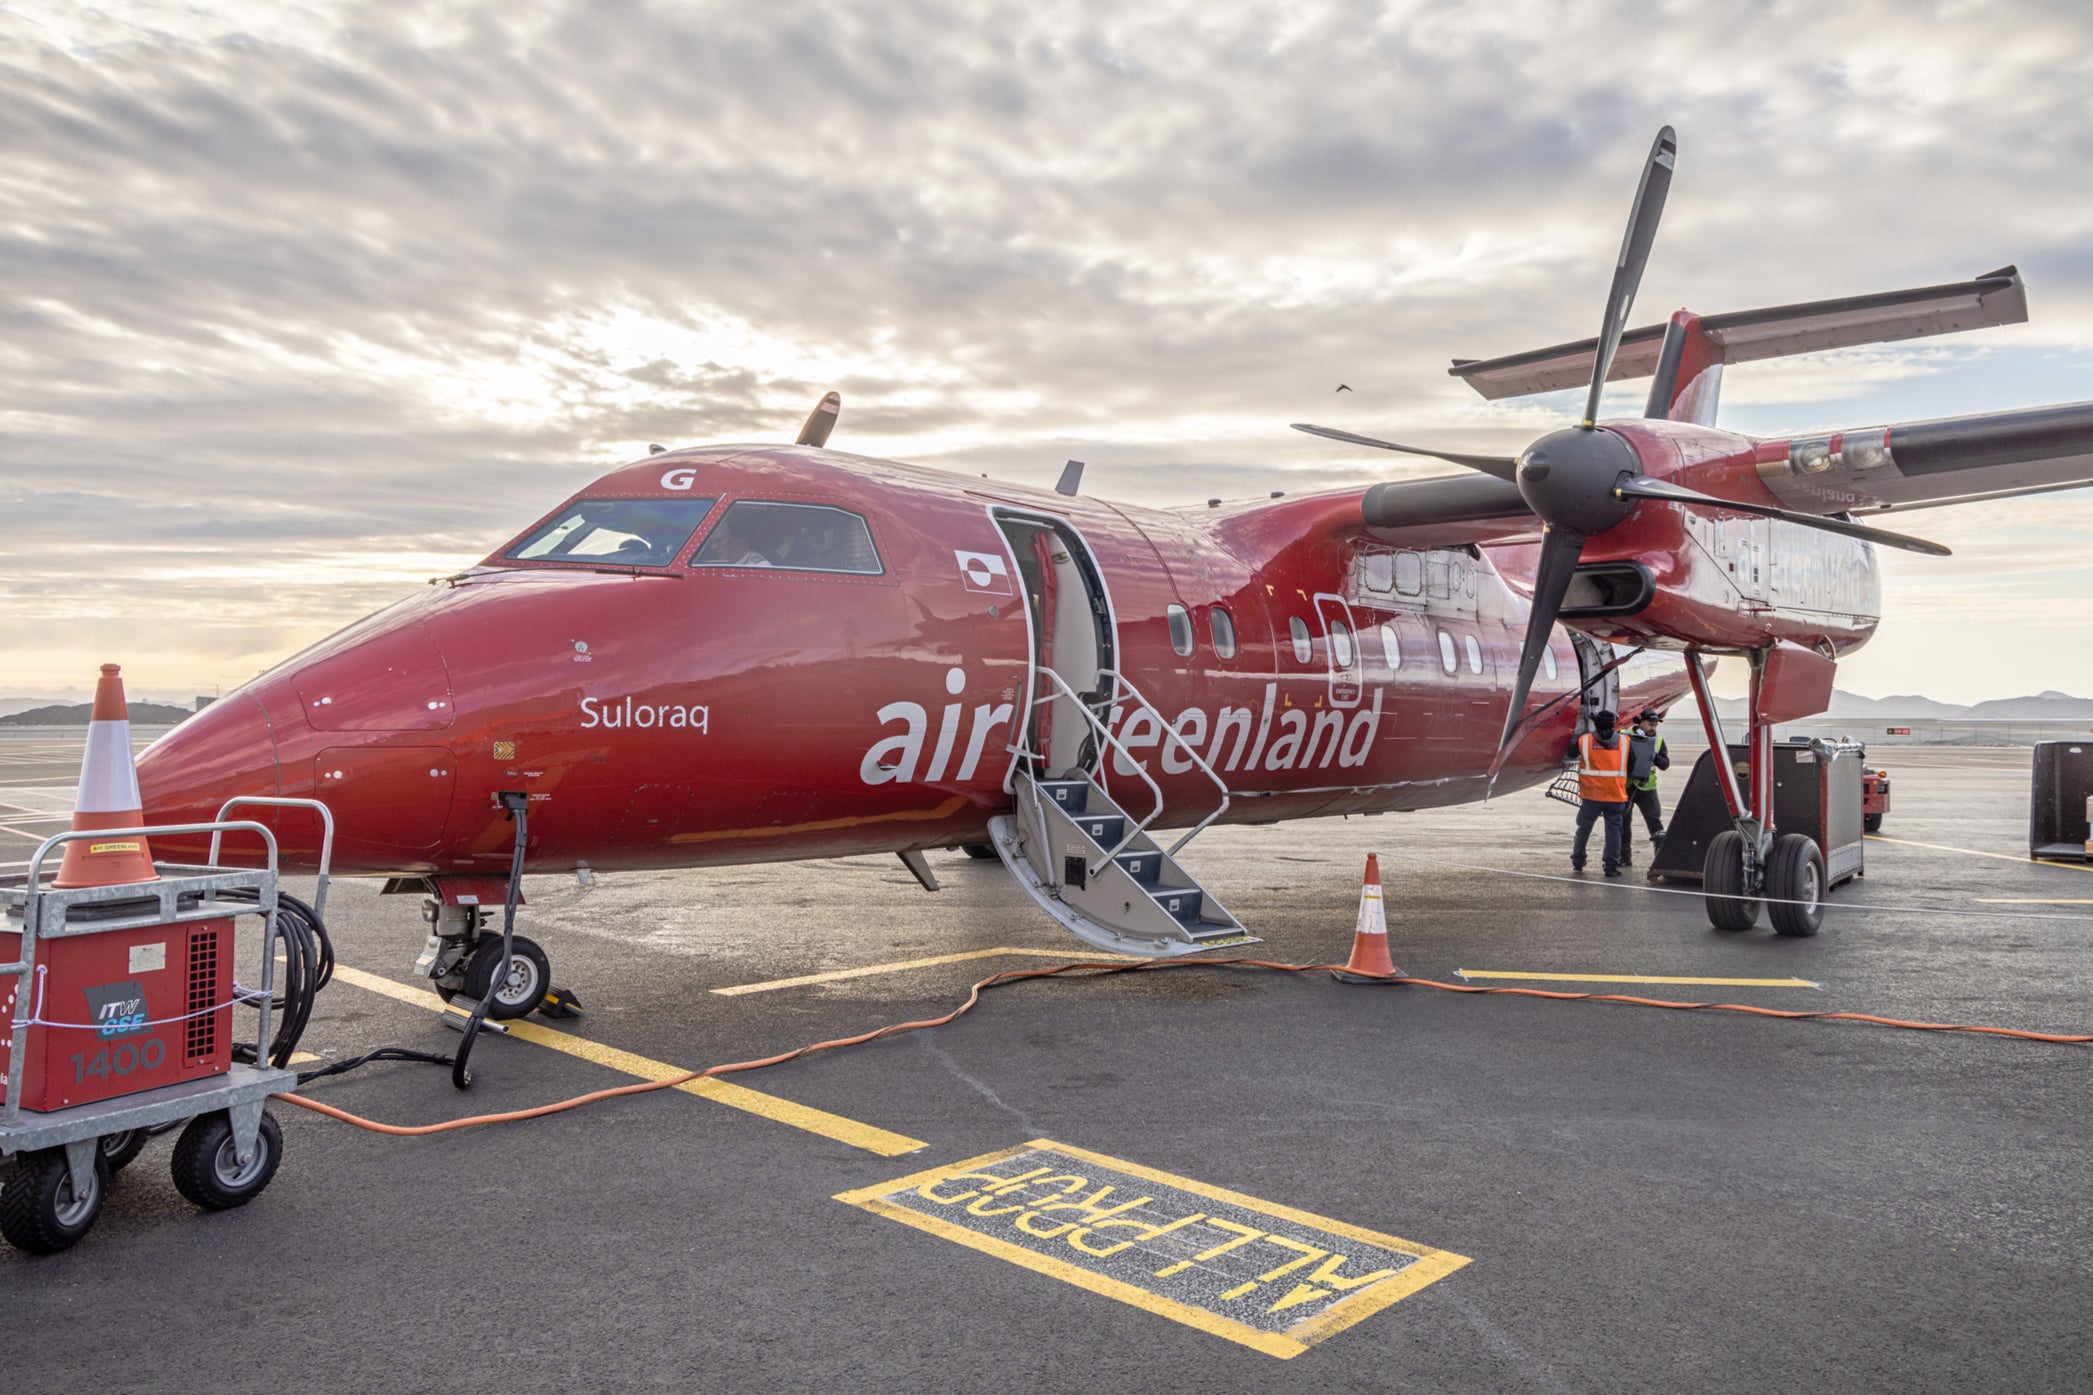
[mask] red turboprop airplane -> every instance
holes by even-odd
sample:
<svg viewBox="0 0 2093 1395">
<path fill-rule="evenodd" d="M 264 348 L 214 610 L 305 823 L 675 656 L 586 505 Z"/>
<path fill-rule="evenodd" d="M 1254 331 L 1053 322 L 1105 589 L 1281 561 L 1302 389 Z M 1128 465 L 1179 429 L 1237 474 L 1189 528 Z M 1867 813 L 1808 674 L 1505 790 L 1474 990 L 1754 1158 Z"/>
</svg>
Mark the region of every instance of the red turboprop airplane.
<svg viewBox="0 0 2093 1395">
<path fill-rule="evenodd" d="M 663 452 L 607 474 L 486 558 L 295 656 L 184 723 L 145 752 L 138 770 L 151 822 L 207 820 L 232 796 L 316 797 L 335 814 L 335 867 L 426 894 L 431 933 L 420 966 L 444 995 L 494 993 L 494 1016 L 527 1013 L 550 982 L 543 949 L 518 938 L 505 958 L 486 920 L 509 886 L 515 806 L 526 810 L 522 868 L 534 873 L 684 867 L 895 852 L 932 888 L 922 850 L 955 847 L 1002 859 L 1043 910 L 1090 943 L 1126 953 L 1182 954 L 1250 938 L 1153 835 L 1163 830 L 1453 805 L 1550 779 L 1592 711 L 1667 705 L 1694 689 L 1714 748 L 1725 747 L 1701 660 L 1739 654 L 1750 662 L 1747 781 L 1716 760 L 1733 823 L 1707 852 L 1708 914 L 1721 929 L 1751 926 L 1765 897 L 1783 934 L 1814 931 L 1826 880 L 1822 853 L 1806 835 L 1772 828 L 1771 725 L 1825 709 L 1837 659 L 1871 637 L 1881 610 L 1874 546 L 1946 550 L 1854 522 L 1851 516 L 2093 483 L 2093 402 L 1763 441 L 1712 424 L 1724 364 L 2025 320 L 2017 271 L 1909 291 L 1623 328 L 1669 186 L 1675 139 L 1666 127 L 1646 164 L 1597 339 L 1452 368 L 1489 399 L 1589 385 L 1583 417 L 1510 458 L 1419 449 L 1318 427 L 1321 436 L 1448 460 L 1466 473 L 1307 496 L 1163 511 L 1082 498 L 1075 466 L 1051 492 L 825 450 L 839 400 L 825 397 L 793 446 L 716 446 Z M 1594 422 L 1606 380 L 1652 376 L 1644 418 Z M 317 827 L 278 813 L 290 865 L 317 854 Z"/>
</svg>

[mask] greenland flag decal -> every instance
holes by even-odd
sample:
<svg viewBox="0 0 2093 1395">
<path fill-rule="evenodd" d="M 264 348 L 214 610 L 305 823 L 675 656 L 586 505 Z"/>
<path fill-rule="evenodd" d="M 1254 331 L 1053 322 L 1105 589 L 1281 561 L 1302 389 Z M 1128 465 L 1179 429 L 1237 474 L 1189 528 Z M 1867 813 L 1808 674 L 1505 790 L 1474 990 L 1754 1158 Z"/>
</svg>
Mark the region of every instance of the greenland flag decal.
<svg viewBox="0 0 2093 1395">
<path fill-rule="evenodd" d="M 1007 596 L 1013 594 L 1007 562 L 1002 556 L 995 554 L 955 550 L 954 555 L 963 584 L 968 591 Z"/>
</svg>

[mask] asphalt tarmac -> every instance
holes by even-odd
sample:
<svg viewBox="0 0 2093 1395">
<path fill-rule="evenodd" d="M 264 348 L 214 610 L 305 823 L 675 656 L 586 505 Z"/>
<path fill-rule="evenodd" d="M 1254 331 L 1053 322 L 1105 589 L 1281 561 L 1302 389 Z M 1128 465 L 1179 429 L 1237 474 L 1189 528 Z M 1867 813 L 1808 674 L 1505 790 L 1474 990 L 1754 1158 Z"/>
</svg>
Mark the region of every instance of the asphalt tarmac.
<svg viewBox="0 0 2093 1395">
<path fill-rule="evenodd" d="M 959 1022 L 732 1077 L 753 1096 L 656 1091 L 533 1121 L 419 1138 L 384 1137 L 279 1103 L 286 1158 L 272 1186 L 243 1210 L 202 1215 L 173 1191 L 163 1138 L 117 1179 L 94 1232 L 68 1253 L 36 1260 L 0 1249 L 0 1384 L 13 1395 L 68 1391 L 1006 1391 L 2061 1391 L 2093 1387 L 2093 1131 L 2087 1047 L 1764 1016 L 1339 984 L 1329 977 L 1214 966 L 997 987 Z M 1209 831 L 1185 862 L 1265 943 L 1237 953 L 1307 964 L 1345 955 L 1366 852 L 1380 853 L 1395 962 L 1426 979 L 2093 1033 L 2093 871 L 2026 861 L 2027 751 L 1882 750 L 1895 779 L 1892 813 L 1815 939 L 1713 932 L 1696 897 L 1568 871 L 1570 811 L 1531 792 L 1448 812 Z M 307 1087 L 313 1099 L 401 1125 L 530 1106 L 665 1071 L 748 1059 L 948 1011 L 986 974 L 1096 957 L 1036 912 L 996 863 L 932 853 L 944 890 L 927 895 L 892 858 L 529 882 L 520 929 L 544 942 L 587 1015 L 478 1045 L 469 1094 L 432 1065 L 379 1064 Z M 414 899 L 343 881 L 329 914 L 345 974 L 321 997 L 305 1049 L 332 1060 L 388 1043 L 446 1052 L 458 1044 L 410 973 L 423 934 Z M 0 738 L 0 863 L 26 857 L 78 755 Z M 1095 1260 L 1035 1208 L 1048 1194 L 1077 1196 L 1086 1222 L 1127 1200 L 1141 1247 Z M 1462 972 L 1762 980 L 1718 985 L 1459 977 Z M 1082 1184 L 1036 1192 L 1004 1186 L 1036 1165 Z M 1396 1276 L 1345 1291 L 1374 1265 Z"/>
</svg>

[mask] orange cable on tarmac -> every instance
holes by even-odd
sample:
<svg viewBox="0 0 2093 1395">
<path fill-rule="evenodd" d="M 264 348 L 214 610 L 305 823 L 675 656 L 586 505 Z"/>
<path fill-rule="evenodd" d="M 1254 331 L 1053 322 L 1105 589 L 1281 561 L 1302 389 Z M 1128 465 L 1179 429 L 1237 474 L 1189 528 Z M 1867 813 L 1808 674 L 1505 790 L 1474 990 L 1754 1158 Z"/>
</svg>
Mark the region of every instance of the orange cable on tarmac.
<svg viewBox="0 0 2093 1395">
<path fill-rule="evenodd" d="M 1129 962 L 1075 962 L 1046 968 L 1006 971 L 975 982 L 964 1002 L 944 1016 L 889 1025 L 854 1036 L 815 1043 L 767 1058 L 717 1065 L 663 1079 L 603 1089 L 542 1106 L 415 1126 L 394 1125 L 372 1120 L 296 1094 L 278 1094 L 274 1098 L 374 1132 L 401 1137 L 421 1136 L 492 1124 L 526 1120 L 562 1112 L 607 1099 L 667 1089 L 701 1079 L 766 1068 L 818 1053 L 951 1023 L 977 1005 L 984 990 L 1010 982 L 1080 973 L 1096 976 L 1176 968 L 1231 967 L 1295 972 L 1340 971 L 1345 966 L 1334 964 L 1297 964 L 1241 959 L 1206 960 L 1174 959 Z M 1527 997 L 1547 1000 L 1609 1002 L 1665 1009 L 1724 1011 L 1791 1020 L 1845 1020 L 1903 1029 L 1991 1035 L 2054 1044 L 2093 1044 L 2093 1035 L 2052 1034 L 1989 1026 L 1920 1022 L 1859 1013 L 1780 1010 L 1733 1003 L 1690 1002 L 1623 995 L 1451 984 L 1422 978 L 1398 977 L 1388 982 L 1472 995 Z"/>
</svg>

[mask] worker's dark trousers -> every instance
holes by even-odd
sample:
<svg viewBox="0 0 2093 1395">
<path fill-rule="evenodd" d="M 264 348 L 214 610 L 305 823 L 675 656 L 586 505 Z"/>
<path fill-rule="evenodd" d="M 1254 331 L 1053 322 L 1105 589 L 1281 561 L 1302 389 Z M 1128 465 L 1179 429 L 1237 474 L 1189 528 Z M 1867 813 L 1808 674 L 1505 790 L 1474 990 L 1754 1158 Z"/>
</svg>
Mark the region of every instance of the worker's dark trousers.
<svg viewBox="0 0 2093 1395">
<path fill-rule="evenodd" d="M 1664 832 L 1661 805 L 1657 791 L 1653 788 L 1643 789 L 1631 787 L 1629 793 L 1629 805 L 1624 810 L 1622 837 L 1622 860 L 1624 864 L 1632 859 L 1634 812 L 1640 810 L 1652 845 L 1662 838 Z"/>
<path fill-rule="evenodd" d="M 1589 838 L 1594 822 L 1604 820 L 1602 865 L 1606 871 L 1616 870 L 1620 864 L 1628 803 L 1585 799 L 1580 802 L 1576 823 L 1576 833 L 1571 860 L 1574 868 L 1582 869 L 1586 863 Z"/>
</svg>

